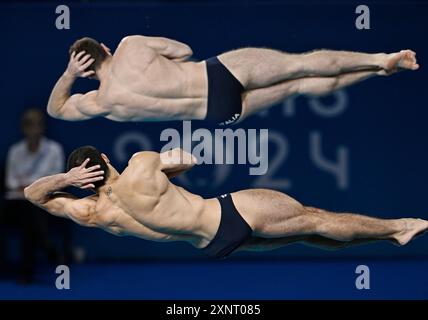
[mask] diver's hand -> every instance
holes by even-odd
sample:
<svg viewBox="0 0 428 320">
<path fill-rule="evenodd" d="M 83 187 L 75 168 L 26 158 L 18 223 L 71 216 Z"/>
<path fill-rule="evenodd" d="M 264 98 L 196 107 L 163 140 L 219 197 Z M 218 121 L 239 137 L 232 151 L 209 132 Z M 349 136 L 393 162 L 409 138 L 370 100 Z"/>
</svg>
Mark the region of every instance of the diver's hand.
<svg viewBox="0 0 428 320">
<path fill-rule="evenodd" d="M 69 63 L 67 68 L 66 73 L 67 74 L 74 77 L 80 77 L 85 78 L 90 76 L 94 74 L 95 73 L 93 70 L 85 71 L 95 60 L 88 54 L 84 55 L 86 51 L 81 51 L 76 56 L 76 52 L 74 51 L 71 55 Z"/>
<path fill-rule="evenodd" d="M 100 168 L 100 165 L 96 165 L 88 168 L 85 168 L 88 163 L 91 160 L 88 158 L 78 167 L 73 168 L 65 174 L 65 178 L 67 182 L 67 186 L 68 185 L 74 186 L 83 189 L 95 188 L 93 183 L 104 179 L 104 171 L 100 170 L 101 171 L 94 171 Z"/>
</svg>

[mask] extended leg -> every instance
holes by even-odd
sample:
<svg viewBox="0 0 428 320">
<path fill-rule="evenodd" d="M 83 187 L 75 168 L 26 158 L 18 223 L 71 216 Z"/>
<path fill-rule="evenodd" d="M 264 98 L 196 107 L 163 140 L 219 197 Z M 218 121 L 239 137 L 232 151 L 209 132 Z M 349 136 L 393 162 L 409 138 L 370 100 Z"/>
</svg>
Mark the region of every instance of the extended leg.
<svg viewBox="0 0 428 320">
<path fill-rule="evenodd" d="M 336 250 L 359 245 L 381 241 L 378 239 L 357 239 L 350 241 L 339 241 L 315 235 L 308 236 L 292 236 L 280 238 L 262 238 L 254 237 L 252 238 L 239 248 L 239 251 L 263 251 L 274 250 L 286 246 L 290 244 L 301 244 L 326 250 Z"/>
<path fill-rule="evenodd" d="M 323 237 L 340 241 L 351 241 L 355 239 L 377 239 L 394 240 L 403 245 L 410 241 L 415 235 L 428 229 L 428 221 L 408 218 L 398 219 L 380 219 L 358 214 L 342 213 L 335 213 L 320 209 L 304 206 L 290 197 L 282 193 L 264 189 L 250 189 L 231 194 L 238 210 L 254 230 L 254 236 L 266 238 L 279 238 L 291 236 L 310 235 L 318 235 Z"/>
<path fill-rule="evenodd" d="M 414 52 L 407 50 L 391 54 L 380 53 L 372 54 L 342 51 L 321 50 L 300 54 L 292 54 L 269 49 L 255 48 L 245 48 L 221 54 L 218 58 L 247 89 L 252 89 L 266 87 L 286 80 L 310 76 L 334 76 L 339 74 L 362 70 L 379 71 L 383 69 L 387 71 L 393 70 L 397 68 L 401 68 L 414 70 L 418 68 Z"/>
<path fill-rule="evenodd" d="M 379 74 L 379 71 L 359 71 L 340 75 L 335 77 L 311 77 L 289 80 L 273 85 L 269 87 L 251 90 L 244 92 L 242 99 L 243 103 L 243 109 L 241 119 L 265 109 L 283 101 L 285 99 L 290 96 L 298 94 L 316 96 L 326 95 L 334 91 L 351 85 L 375 76 Z"/>
</svg>

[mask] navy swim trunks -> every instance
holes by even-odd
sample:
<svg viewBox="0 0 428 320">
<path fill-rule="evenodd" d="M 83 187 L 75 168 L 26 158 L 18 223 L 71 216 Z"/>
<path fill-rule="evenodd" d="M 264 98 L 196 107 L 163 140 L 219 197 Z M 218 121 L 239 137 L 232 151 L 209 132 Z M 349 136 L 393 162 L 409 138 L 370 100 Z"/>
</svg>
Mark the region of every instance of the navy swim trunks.
<svg viewBox="0 0 428 320">
<path fill-rule="evenodd" d="M 242 217 L 235 207 L 230 193 L 217 198 L 220 203 L 221 209 L 221 219 L 219 227 L 216 234 L 210 243 L 205 247 L 200 249 L 206 254 L 214 258 L 221 259 L 225 259 L 251 237 L 253 231 L 246 221 Z"/>
<path fill-rule="evenodd" d="M 244 90 L 243 86 L 233 75 L 220 61 L 217 57 L 214 57 L 206 60 L 206 64 L 208 80 L 208 97 L 207 114 L 205 120 L 215 122 L 220 126 L 225 126 L 233 124 L 240 118 L 242 111 L 242 100 L 241 95 Z"/>
</svg>

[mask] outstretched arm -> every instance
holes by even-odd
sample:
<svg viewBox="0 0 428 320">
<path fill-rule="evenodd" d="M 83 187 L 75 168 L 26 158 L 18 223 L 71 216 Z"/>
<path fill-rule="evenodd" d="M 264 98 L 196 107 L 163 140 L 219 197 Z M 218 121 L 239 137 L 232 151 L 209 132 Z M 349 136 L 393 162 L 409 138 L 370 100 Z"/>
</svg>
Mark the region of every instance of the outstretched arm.
<svg viewBox="0 0 428 320">
<path fill-rule="evenodd" d="M 57 82 L 52 91 L 48 103 L 47 112 L 51 117 L 67 120 L 85 120 L 91 118 L 91 116 L 81 112 L 82 106 L 86 106 L 86 109 L 91 109 L 91 104 L 95 104 L 95 99 L 96 91 L 93 91 L 87 94 L 75 94 L 70 96 L 70 92 L 73 84 L 78 77 L 88 77 L 94 74 L 94 71 L 89 71 L 85 72 L 86 68 L 90 66 L 95 60 L 88 55 L 83 56 L 85 52 L 81 51 L 76 55 L 74 51 L 71 56 L 67 69 Z"/>
<path fill-rule="evenodd" d="M 100 166 L 94 166 L 89 168 L 85 168 L 90 159 L 86 159 L 80 167 L 73 168 L 68 172 L 45 177 L 39 179 L 29 186 L 24 189 L 25 196 L 29 201 L 54 215 L 72 219 L 81 224 L 85 224 L 85 217 L 87 217 L 89 212 L 88 207 L 88 201 L 84 199 L 77 199 L 72 195 L 59 191 L 67 187 L 74 186 L 83 189 L 94 188 L 93 182 L 98 181 L 103 179 L 103 171 L 96 171 Z"/>
</svg>

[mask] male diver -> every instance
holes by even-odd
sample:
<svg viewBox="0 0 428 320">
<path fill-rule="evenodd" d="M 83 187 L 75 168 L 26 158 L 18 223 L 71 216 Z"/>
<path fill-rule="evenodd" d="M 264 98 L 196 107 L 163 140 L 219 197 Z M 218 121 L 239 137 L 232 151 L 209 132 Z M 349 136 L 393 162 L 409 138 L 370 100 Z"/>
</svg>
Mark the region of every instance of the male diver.
<svg viewBox="0 0 428 320">
<path fill-rule="evenodd" d="M 140 152 L 133 155 L 124 171 L 120 173 L 111 165 L 108 157 L 89 145 L 77 149 L 70 154 L 68 161 L 68 172 L 41 178 L 25 189 L 25 195 L 28 200 L 54 215 L 71 219 L 81 225 L 91 227 L 99 227 L 115 235 L 130 235 L 153 241 L 185 241 L 212 257 L 224 258 L 237 250 L 268 250 L 296 242 L 328 249 L 335 249 L 378 240 L 388 240 L 399 245 L 407 244 L 415 235 L 428 231 L 428 220 L 408 218 L 394 219 L 380 219 L 362 215 L 346 213 L 335 213 L 303 205 L 282 192 L 265 189 L 250 189 L 222 195 L 217 198 L 205 199 L 171 183 L 170 179 L 190 169 L 196 163 L 196 159 L 190 154 L 180 149 L 175 149 L 161 154 L 154 152 Z M 60 190 L 70 186 L 95 190 L 94 195 L 79 199 Z"/>
<path fill-rule="evenodd" d="M 102 117 L 117 121 L 205 120 L 222 125 L 229 125 L 276 104 L 291 95 L 323 95 L 377 75 L 389 75 L 400 70 L 415 70 L 419 68 L 414 51 L 408 50 L 388 54 L 384 53 L 373 54 L 342 51 L 320 50 L 299 54 L 295 54 L 261 48 L 245 48 L 227 52 L 200 62 L 188 61 L 192 54 L 191 48 L 185 44 L 166 38 L 135 35 L 123 38 L 114 54 L 104 45 L 91 38 L 83 38 L 76 41 L 70 48 L 70 60 L 66 70 L 59 79 L 52 91 L 47 108 L 49 114 L 56 118 L 73 121 Z M 100 81 L 99 89 L 83 94 L 69 95 L 73 84 L 78 77 L 90 77 Z"/>
</svg>

